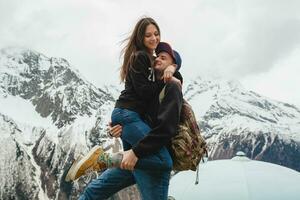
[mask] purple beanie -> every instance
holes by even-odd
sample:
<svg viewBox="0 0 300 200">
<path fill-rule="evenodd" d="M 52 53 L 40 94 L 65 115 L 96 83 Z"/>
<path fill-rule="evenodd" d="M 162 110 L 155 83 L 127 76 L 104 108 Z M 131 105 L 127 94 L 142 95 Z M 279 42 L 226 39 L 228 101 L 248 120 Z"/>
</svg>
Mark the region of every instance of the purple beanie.
<svg viewBox="0 0 300 200">
<path fill-rule="evenodd" d="M 168 43 L 164 42 L 160 42 L 155 50 L 156 55 L 157 55 L 161 52 L 165 52 L 169 54 L 173 59 L 175 64 L 177 64 L 177 69 L 175 70 L 179 70 L 181 66 L 182 61 L 180 56 L 178 52 L 172 49 L 172 48 Z"/>
</svg>

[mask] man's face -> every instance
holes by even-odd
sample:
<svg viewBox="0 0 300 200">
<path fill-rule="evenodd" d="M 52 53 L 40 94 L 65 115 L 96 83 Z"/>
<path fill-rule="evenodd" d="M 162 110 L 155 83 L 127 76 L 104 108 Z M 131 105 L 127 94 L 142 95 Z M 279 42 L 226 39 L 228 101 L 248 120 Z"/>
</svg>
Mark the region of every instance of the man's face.
<svg viewBox="0 0 300 200">
<path fill-rule="evenodd" d="M 157 55 L 158 56 L 155 60 L 154 69 L 161 72 L 163 71 L 169 66 L 173 64 L 173 60 L 172 58 L 169 54 L 165 52 L 162 52 Z"/>
</svg>

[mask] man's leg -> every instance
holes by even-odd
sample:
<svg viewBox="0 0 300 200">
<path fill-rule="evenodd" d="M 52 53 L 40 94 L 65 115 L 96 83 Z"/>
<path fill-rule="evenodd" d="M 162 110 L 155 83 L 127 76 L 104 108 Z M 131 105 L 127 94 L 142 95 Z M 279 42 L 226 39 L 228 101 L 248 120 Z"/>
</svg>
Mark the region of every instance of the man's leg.
<svg viewBox="0 0 300 200">
<path fill-rule="evenodd" d="M 164 171 L 146 170 L 134 169 L 133 173 L 136 179 L 137 185 L 139 189 L 141 196 L 143 200 L 167 200 L 168 196 L 168 191 L 170 175 L 170 171 Z"/>
<path fill-rule="evenodd" d="M 135 180 L 134 176 L 132 172 L 127 170 L 123 170 L 118 168 L 113 168 L 115 169 L 108 169 L 102 173 L 99 177 L 88 184 L 79 199 L 80 200 L 101 200 L 106 199 L 108 198 L 122 189 L 131 185 L 135 184 Z"/>
<path fill-rule="evenodd" d="M 138 160 L 135 170 L 133 172 L 136 182 L 143 200 L 167 200 L 169 183 L 170 176 L 170 172 L 173 166 L 172 159 L 166 147 L 163 147 L 158 153 Z M 123 128 L 121 138 L 124 144 L 126 144 L 126 151 L 129 146 L 133 146 L 137 143 L 150 132 L 151 128 L 145 123 L 141 119 L 137 113 L 130 111 L 122 110 L 118 109 L 112 116 L 112 120 L 113 122 L 122 124 Z"/>
</svg>

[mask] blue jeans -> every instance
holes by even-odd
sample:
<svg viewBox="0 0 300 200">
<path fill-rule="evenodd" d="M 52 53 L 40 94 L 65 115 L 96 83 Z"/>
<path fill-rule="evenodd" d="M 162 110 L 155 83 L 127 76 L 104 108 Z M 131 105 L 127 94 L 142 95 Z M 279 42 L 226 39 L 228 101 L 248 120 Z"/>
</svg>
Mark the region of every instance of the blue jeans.
<svg viewBox="0 0 300 200">
<path fill-rule="evenodd" d="M 105 199 L 111 196 L 115 193 L 126 187 L 136 183 L 141 194 L 143 200 L 167 200 L 170 175 L 170 172 L 172 168 L 172 159 L 167 149 L 164 146 L 158 153 L 138 160 L 134 171 L 123 170 L 119 168 L 109 169 L 101 174 L 98 179 L 92 181 L 86 188 L 79 200 L 92 199 Z M 121 124 L 123 128 L 121 140 L 122 139 L 124 150 L 128 150 L 146 135 L 148 134 L 151 129 L 148 125 L 143 122 L 138 113 L 125 109 L 115 108 L 112 114 L 112 124 Z"/>
<path fill-rule="evenodd" d="M 122 129 L 123 129 L 121 137 L 123 145 L 125 151 L 130 149 L 134 146 L 149 133 L 151 129 L 141 118 L 138 113 L 125 109 L 115 108 L 112 113 L 112 124 L 114 125 L 118 124 L 122 125 Z M 136 169 L 159 170 L 167 170 L 171 171 L 173 163 L 170 155 L 166 147 L 162 147 L 157 153 L 138 160 L 138 161 L 135 167 Z"/>
</svg>

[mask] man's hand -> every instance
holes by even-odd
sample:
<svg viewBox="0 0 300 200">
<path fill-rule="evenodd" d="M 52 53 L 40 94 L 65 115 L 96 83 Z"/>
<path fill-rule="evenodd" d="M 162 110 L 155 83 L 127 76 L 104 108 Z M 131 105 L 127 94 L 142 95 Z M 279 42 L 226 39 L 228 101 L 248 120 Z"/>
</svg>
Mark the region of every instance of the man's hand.
<svg viewBox="0 0 300 200">
<path fill-rule="evenodd" d="M 178 65 L 174 64 L 169 66 L 164 70 L 164 72 L 163 79 L 165 83 L 172 80 L 170 79 L 172 78 L 174 73 L 175 73 L 177 66 Z"/>
<path fill-rule="evenodd" d="M 134 170 L 134 168 L 138 160 L 138 159 L 132 149 L 129 150 L 124 152 L 123 153 L 123 157 L 120 167 L 121 169 L 130 170 Z"/>
<path fill-rule="evenodd" d="M 120 125 L 116 125 L 112 127 L 111 121 L 108 125 L 107 131 L 109 135 L 109 136 L 118 138 L 119 137 L 121 136 L 122 130 L 122 126 Z"/>
</svg>

